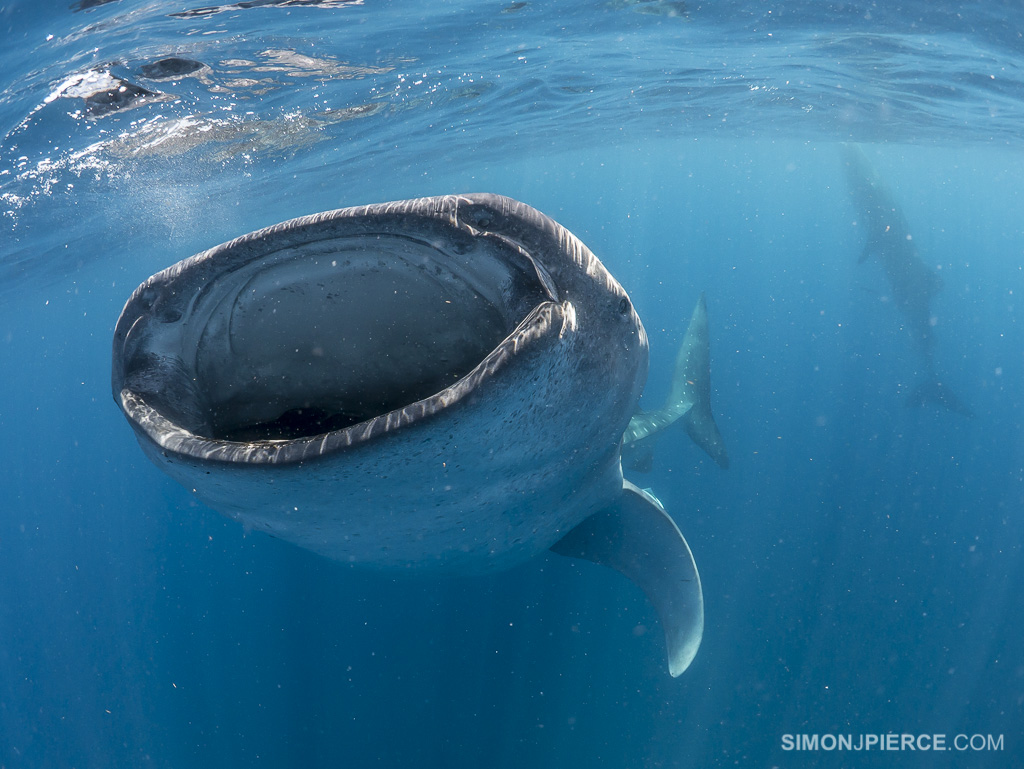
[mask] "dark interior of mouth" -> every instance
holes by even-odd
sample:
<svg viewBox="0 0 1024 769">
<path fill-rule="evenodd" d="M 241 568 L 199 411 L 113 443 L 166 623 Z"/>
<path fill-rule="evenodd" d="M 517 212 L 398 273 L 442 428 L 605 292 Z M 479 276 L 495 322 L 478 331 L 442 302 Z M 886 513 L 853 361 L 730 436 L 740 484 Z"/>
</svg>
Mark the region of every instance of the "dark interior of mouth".
<svg viewBox="0 0 1024 769">
<path fill-rule="evenodd" d="M 196 432 L 208 438 L 233 441 L 283 440 L 314 436 L 348 427 L 432 396 L 463 378 L 511 333 L 532 308 L 547 298 L 532 266 L 491 252 L 463 254 L 441 252 L 434 246 L 395 237 L 364 242 L 356 239 L 331 248 L 265 259 L 217 279 L 218 285 L 204 289 L 204 298 L 183 325 L 194 329 L 182 335 L 195 343 L 194 353 L 182 349 L 182 360 L 194 360 L 195 396 L 203 402 L 204 424 Z"/>
</svg>

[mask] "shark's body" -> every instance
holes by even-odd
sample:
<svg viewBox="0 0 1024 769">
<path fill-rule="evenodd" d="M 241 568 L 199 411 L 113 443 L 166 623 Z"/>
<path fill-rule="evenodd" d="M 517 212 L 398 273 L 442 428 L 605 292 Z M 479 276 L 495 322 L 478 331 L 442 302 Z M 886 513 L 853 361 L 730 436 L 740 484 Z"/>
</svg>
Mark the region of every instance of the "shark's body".
<svg viewBox="0 0 1024 769">
<path fill-rule="evenodd" d="M 843 159 L 849 189 L 859 217 L 858 223 L 866 232 L 866 240 L 859 261 L 864 262 L 873 257 L 880 264 L 890 287 L 892 301 L 902 314 L 909 334 L 920 357 L 923 379 L 907 399 L 910 405 L 933 404 L 970 416 L 970 409 L 955 396 L 941 381 L 937 373 L 934 358 L 934 317 L 932 311 L 932 301 L 943 285 L 939 274 L 921 258 L 901 208 L 871 166 L 864 152 L 855 145 L 843 145 Z"/>
<path fill-rule="evenodd" d="M 435 567 L 463 574 L 510 567 L 549 549 L 613 566 L 639 584 L 658 609 L 668 638 L 670 670 L 676 676 L 693 660 L 703 630 L 703 601 L 695 564 L 683 537 L 657 501 L 622 478 L 619 449 L 647 376 L 647 335 L 625 291 L 572 233 L 527 205 L 492 194 L 430 198 L 328 212 L 263 229 L 181 262 L 147 280 L 129 300 L 115 329 L 112 391 L 150 459 L 212 507 L 254 528 L 343 562 L 386 568 Z"/>
</svg>

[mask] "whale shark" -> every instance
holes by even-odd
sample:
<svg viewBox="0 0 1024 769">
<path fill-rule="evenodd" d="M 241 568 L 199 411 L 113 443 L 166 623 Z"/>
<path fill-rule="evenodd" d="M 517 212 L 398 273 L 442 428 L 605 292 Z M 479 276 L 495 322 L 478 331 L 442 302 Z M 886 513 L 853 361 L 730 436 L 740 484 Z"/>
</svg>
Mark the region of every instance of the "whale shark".
<svg viewBox="0 0 1024 769">
<path fill-rule="evenodd" d="M 908 396 L 907 404 L 918 406 L 930 404 L 968 416 L 973 416 L 973 411 L 949 389 L 938 375 L 934 359 L 934 325 L 931 304 L 934 297 L 943 287 L 940 275 L 921 258 L 902 210 L 882 181 L 859 146 L 846 143 L 842 149 L 848 187 L 859 217 L 858 223 L 867 233 L 859 263 L 874 258 L 882 268 L 890 288 L 892 300 L 903 316 L 906 329 L 921 360 L 923 379 Z"/>
<path fill-rule="evenodd" d="M 640 586 L 656 610 L 665 633 L 669 672 L 676 677 L 692 663 L 704 632 L 703 594 L 695 560 L 683 535 L 657 498 L 623 478 L 620 454 L 623 442 L 642 440 L 681 418 L 714 456 L 725 456 L 710 410 L 704 299 L 685 357 L 664 414 L 645 415 L 636 411 L 648 369 L 648 337 L 627 292 L 573 233 L 525 203 L 488 193 L 414 199 L 324 212 L 261 229 L 181 261 L 144 281 L 127 300 L 113 337 L 112 393 L 148 458 L 210 507 L 244 525 L 341 562 L 376 569 L 431 568 L 463 575 L 509 568 L 548 551 L 612 567 Z"/>
</svg>

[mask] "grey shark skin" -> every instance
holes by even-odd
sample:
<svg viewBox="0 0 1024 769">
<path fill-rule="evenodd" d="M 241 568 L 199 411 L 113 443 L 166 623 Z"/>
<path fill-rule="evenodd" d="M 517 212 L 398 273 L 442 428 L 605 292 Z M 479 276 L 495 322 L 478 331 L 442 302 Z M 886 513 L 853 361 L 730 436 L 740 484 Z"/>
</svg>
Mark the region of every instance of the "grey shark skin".
<svg viewBox="0 0 1024 769">
<path fill-rule="evenodd" d="M 670 673 L 677 676 L 693 661 L 703 632 L 703 601 L 699 577 L 688 545 L 658 501 L 622 478 L 619 448 L 647 377 L 647 334 L 626 293 L 591 252 L 569 231 L 526 204 L 495 195 L 477 194 L 420 199 L 326 212 L 257 231 L 180 262 L 148 279 L 130 297 L 114 331 L 112 391 L 149 458 L 211 507 L 250 527 L 343 562 L 380 568 L 437 568 L 460 574 L 508 568 L 548 549 L 614 567 L 641 586 L 658 611 L 667 636 Z"/>
<path fill-rule="evenodd" d="M 868 233 L 859 262 L 873 257 L 880 263 L 889 284 L 893 301 L 905 319 L 907 329 L 921 357 L 924 379 L 910 394 L 907 405 L 924 405 L 930 403 L 967 416 L 973 416 L 971 410 L 939 379 L 934 362 L 934 332 L 931 305 L 933 297 L 941 290 L 943 283 L 938 273 L 923 261 L 914 242 L 901 208 L 878 176 L 860 146 L 846 144 L 842 149 L 849 190 L 859 216 L 859 223 Z"/>
</svg>

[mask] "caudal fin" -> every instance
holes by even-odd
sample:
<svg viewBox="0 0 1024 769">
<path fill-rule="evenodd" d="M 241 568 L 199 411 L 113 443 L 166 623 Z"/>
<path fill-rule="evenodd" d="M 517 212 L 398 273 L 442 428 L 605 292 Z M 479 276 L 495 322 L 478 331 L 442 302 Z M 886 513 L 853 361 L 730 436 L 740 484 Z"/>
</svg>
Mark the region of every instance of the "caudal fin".
<svg viewBox="0 0 1024 769">
<path fill-rule="evenodd" d="M 678 420 L 682 421 L 690 438 L 724 469 L 729 467 L 728 454 L 711 410 L 710 363 L 709 333 L 706 300 L 702 292 L 693 313 L 686 333 L 677 355 L 675 369 L 668 398 L 660 409 L 634 414 L 624 435 L 624 443 L 629 444 L 659 432 Z"/>
<path fill-rule="evenodd" d="M 722 437 L 712 414 L 710 372 L 710 351 L 707 308 L 703 291 L 694 310 L 685 338 L 677 356 L 670 401 L 687 400 L 691 405 L 682 417 L 684 425 L 690 438 L 724 469 L 729 467 L 729 459 Z"/>
<path fill-rule="evenodd" d="M 907 406 L 922 406 L 931 405 L 940 407 L 952 412 L 958 413 L 971 418 L 975 416 L 973 410 L 965 403 L 935 375 L 931 375 L 911 392 L 907 400 Z"/>
</svg>

